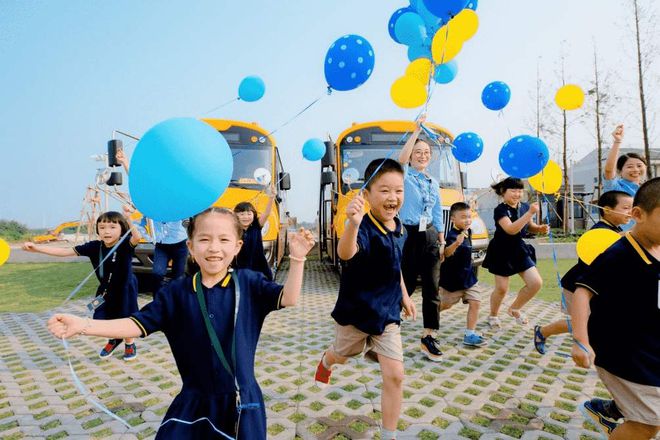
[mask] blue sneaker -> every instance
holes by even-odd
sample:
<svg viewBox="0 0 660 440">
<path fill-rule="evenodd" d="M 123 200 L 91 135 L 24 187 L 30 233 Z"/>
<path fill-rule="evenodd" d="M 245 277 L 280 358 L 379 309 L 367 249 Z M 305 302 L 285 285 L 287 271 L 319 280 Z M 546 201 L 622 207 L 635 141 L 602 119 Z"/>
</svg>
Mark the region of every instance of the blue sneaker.
<svg viewBox="0 0 660 440">
<path fill-rule="evenodd" d="M 467 346 L 478 347 L 487 345 L 487 342 L 483 336 L 479 335 L 475 333 L 476 334 L 465 335 L 463 340 L 463 344 Z"/>
<path fill-rule="evenodd" d="M 538 353 L 542 354 L 542 355 L 546 353 L 545 345 L 546 339 L 541 332 L 541 326 L 537 325 L 534 328 L 534 346 Z"/>
<path fill-rule="evenodd" d="M 99 354 L 99 357 L 104 358 L 110 356 L 113 352 L 119 345 L 122 341 L 121 339 L 109 339 L 108 342 L 104 347 Z"/>
<path fill-rule="evenodd" d="M 611 400 L 593 399 L 583 403 L 580 407 L 580 410 L 587 421 L 598 429 L 605 437 L 609 437 L 613 430 L 621 424 L 618 421 L 622 416 Z"/>
<path fill-rule="evenodd" d="M 135 343 L 131 344 L 125 344 L 125 352 L 123 358 L 124 361 L 129 361 L 134 360 L 137 356 L 137 348 Z"/>
</svg>

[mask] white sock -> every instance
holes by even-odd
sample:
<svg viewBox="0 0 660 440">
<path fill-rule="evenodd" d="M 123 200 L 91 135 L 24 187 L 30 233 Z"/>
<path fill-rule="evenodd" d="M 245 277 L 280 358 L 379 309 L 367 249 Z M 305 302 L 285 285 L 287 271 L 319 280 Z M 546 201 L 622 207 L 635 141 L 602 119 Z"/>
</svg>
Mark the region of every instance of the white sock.
<svg viewBox="0 0 660 440">
<path fill-rule="evenodd" d="M 476 330 L 467 329 L 466 327 L 465 332 L 465 336 L 477 335 L 476 334 Z"/>
</svg>

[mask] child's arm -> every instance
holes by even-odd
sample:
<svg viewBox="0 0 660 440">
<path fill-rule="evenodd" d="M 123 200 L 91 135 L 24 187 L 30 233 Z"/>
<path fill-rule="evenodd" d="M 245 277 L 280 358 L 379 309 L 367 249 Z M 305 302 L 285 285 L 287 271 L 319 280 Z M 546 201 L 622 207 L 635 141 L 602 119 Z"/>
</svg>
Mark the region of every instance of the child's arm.
<svg viewBox="0 0 660 440">
<path fill-rule="evenodd" d="M 609 152 L 605 165 L 604 171 L 604 175 L 605 179 L 610 180 L 614 179 L 616 176 L 616 164 L 619 153 L 619 149 L 623 139 L 624 133 L 624 124 L 618 124 L 612 134 L 613 140 L 613 144 Z"/>
<path fill-rule="evenodd" d="M 405 165 L 409 163 L 413 148 L 418 138 L 421 131 L 421 125 L 425 120 L 427 116 L 423 115 L 416 121 L 417 126 L 404 145 L 404 146 L 399 155 L 398 162 Z"/>
<path fill-rule="evenodd" d="M 412 321 L 416 320 L 417 314 L 415 305 L 408 293 L 405 285 L 402 273 L 401 274 L 401 279 L 400 284 L 401 282 L 402 298 L 402 306 L 404 314 L 404 317 L 412 317 Z"/>
<path fill-rule="evenodd" d="M 22 245 L 22 249 L 29 252 L 34 252 L 41 253 L 52 256 L 63 257 L 76 256 L 77 254 L 73 248 L 65 248 L 45 246 L 36 244 L 32 242 L 26 242 Z"/>
<path fill-rule="evenodd" d="M 269 200 L 266 208 L 259 218 L 259 224 L 262 228 L 266 222 L 272 210 L 272 209 L 276 195 L 274 184 L 271 183 L 270 189 Z"/>
<path fill-rule="evenodd" d="M 465 238 L 465 234 L 461 233 L 459 234 L 458 234 L 455 242 L 445 248 L 444 253 L 445 257 L 450 257 L 455 253 L 458 248 L 463 242 Z"/>
<path fill-rule="evenodd" d="M 141 331 L 134 321 L 128 318 L 108 320 L 96 320 L 88 318 L 84 318 L 69 314 L 56 314 L 47 321 L 48 330 L 56 337 L 64 339 L 81 334 L 88 336 L 97 336 L 121 339 L 138 337 L 142 335 Z"/>
<path fill-rule="evenodd" d="M 514 222 L 511 222 L 510 218 L 506 217 L 503 217 L 498 220 L 498 223 L 507 234 L 511 235 L 515 235 L 519 233 L 525 226 L 529 224 L 534 216 L 539 210 L 539 206 L 537 202 L 530 204 L 529 210 L 518 219 Z"/>
<path fill-rule="evenodd" d="M 342 236 L 339 240 L 337 246 L 337 253 L 340 259 L 345 261 L 349 260 L 358 252 L 357 239 L 360 224 L 364 215 L 364 200 L 361 193 L 355 196 L 348 205 L 346 209 L 346 214 L 349 221 Z"/>
<path fill-rule="evenodd" d="M 585 368 L 591 367 L 595 358 L 595 354 L 589 344 L 589 339 L 587 329 L 587 325 L 590 313 L 589 301 L 593 295 L 589 290 L 579 286 L 574 293 L 571 304 L 571 319 L 573 331 L 573 339 L 578 342 L 590 352 L 586 352 L 575 341 L 572 348 L 572 358 L 578 366 Z"/>
<path fill-rule="evenodd" d="M 539 234 L 548 234 L 550 230 L 550 226 L 546 224 L 540 224 L 542 225 L 536 224 L 533 220 L 528 224 L 528 229 L 530 233 Z"/>
<path fill-rule="evenodd" d="M 310 231 L 301 228 L 299 231 L 291 236 L 289 242 L 289 253 L 290 265 L 287 278 L 284 286 L 280 305 L 283 307 L 295 306 L 299 297 L 303 280 L 303 273 L 305 257 L 313 247 L 315 243 L 314 237 Z"/>
<path fill-rule="evenodd" d="M 136 225 L 132 223 L 131 214 L 136 210 L 127 204 L 123 205 L 123 212 L 127 222 L 128 222 L 131 232 L 131 236 L 130 243 L 133 247 L 137 246 L 137 245 L 142 238 L 142 235 Z"/>
</svg>

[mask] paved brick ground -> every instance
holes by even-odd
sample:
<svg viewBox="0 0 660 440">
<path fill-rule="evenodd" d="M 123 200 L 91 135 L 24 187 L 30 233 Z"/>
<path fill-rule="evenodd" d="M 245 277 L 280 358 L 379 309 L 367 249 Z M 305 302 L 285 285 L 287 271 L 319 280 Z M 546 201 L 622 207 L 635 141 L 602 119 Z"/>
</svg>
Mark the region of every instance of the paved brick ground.
<svg viewBox="0 0 660 440">
<path fill-rule="evenodd" d="M 556 354 L 569 351 L 569 340 L 564 337 L 554 339 L 551 353 L 541 357 L 533 349 L 530 329 L 517 326 L 511 319 L 504 319 L 504 330 L 493 334 L 480 327 L 490 339 L 489 347 L 468 350 L 461 345 L 466 309 L 460 305 L 442 315 L 441 343 L 445 355 L 442 363 L 433 363 L 424 358 L 418 348 L 421 321 L 403 324 L 406 377 L 399 438 L 441 439 L 592 439 L 601 438 L 582 418 L 576 406 L 589 396 L 608 397 L 594 373 L 574 368 L 571 360 Z M 78 393 L 72 382 L 62 345 L 48 334 L 44 324 L 49 313 L 39 314 L 2 314 L 0 322 L 0 437 L 4 439 L 33 438 L 151 438 L 174 395 L 179 391 L 180 383 L 166 340 L 160 333 L 138 342 L 139 358 L 129 365 L 122 361 L 119 354 L 102 361 L 96 355 L 104 341 L 99 338 L 79 338 L 71 340 L 75 369 L 94 396 L 134 426 L 131 430 L 98 411 Z M 380 380 L 378 366 L 363 360 L 353 360 L 337 370 L 329 387 L 321 389 L 314 384 L 313 375 L 318 359 L 333 337 L 333 324 L 329 315 L 337 293 L 337 276 L 315 261 L 309 261 L 306 273 L 302 299 L 298 307 L 271 314 L 264 327 L 258 353 L 257 374 L 267 400 L 269 437 L 275 439 L 342 439 L 377 438 L 380 415 Z M 557 305 L 534 301 L 528 311 L 533 322 L 548 322 L 559 317 Z M 62 309 L 83 314 L 84 302 L 78 301 Z"/>
</svg>

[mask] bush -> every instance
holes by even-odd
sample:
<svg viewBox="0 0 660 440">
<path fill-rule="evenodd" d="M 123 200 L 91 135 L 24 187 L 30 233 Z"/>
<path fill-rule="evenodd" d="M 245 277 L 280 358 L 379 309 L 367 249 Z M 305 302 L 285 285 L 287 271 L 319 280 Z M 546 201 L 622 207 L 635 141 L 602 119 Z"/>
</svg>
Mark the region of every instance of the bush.
<svg viewBox="0 0 660 440">
<path fill-rule="evenodd" d="M 4 220 L 0 219 L 0 236 L 6 240 L 11 241 L 18 241 L 24 239 L 26 235 L 30 232 L 27 226 L 18 222 L 14 220 Z"/>
</svg>

